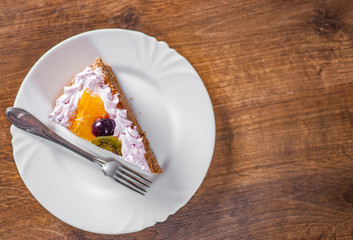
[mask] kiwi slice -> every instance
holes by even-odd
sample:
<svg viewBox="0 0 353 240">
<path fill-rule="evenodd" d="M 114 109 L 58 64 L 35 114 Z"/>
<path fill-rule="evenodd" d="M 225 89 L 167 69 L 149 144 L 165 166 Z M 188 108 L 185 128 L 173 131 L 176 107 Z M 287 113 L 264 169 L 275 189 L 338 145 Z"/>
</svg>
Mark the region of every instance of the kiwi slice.
<svg viewBox="0 0 353 240">
<path fill-rule="evenodd" d="M 95 138 L 90 142 L 93 144 L 108 151 L 110 151 L 116 154 L 121 156 L 122 155 L 121 150 L 121 142 L 117 137 L 113 136 L 100 136 Z"/>
</svg>

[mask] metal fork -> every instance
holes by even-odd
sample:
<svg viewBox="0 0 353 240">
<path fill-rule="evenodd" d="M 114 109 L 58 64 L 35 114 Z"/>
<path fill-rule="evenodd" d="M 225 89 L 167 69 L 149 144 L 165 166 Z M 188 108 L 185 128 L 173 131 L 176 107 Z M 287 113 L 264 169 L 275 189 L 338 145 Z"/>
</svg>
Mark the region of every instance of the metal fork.
<svg viewBox="0 0 353 240">
<path fill-rule="evenodd" d="M 105 175 L 112 178 L 116 181 L 134 191 L 145 196 L 146 190 L 152 182 L 150 180 L 133 170 L 115 160 L 104 160 L 92 155 L 92 154 L 86 152 L 65 140 L 50 129 L 41 122 L 30 113 L 22 109 L 14 107 L 10 107 L 6 109 L 6 115 L 8 119 L 12 124 L 21 129 L 27 132 L 41 137 L 56 143 L 73 151 L 74 152 L 87 159 L 101 168 Z"/>
</svg>

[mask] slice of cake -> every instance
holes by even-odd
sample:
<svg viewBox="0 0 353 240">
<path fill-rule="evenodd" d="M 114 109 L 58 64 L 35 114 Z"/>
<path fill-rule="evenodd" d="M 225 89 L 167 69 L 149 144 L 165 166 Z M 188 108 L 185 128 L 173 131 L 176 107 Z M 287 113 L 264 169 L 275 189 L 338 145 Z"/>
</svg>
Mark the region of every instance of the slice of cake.
<svg viewBox="0 0 353 240">
<path fill-rule="evenodd" d="M 64 87 L 64 94 L 57 99 L 55 108 L 48 118 L 65 127 L 78 136 L 100 147 L 122 156 L 125 161 L 137 166 L 146 171 L 153 173 L 162 173 L 162 170 L 157 161 L 150 147 L 148 139 L 141 129 L 117 80 L 110 66 L 104 63 L 99 56 L 92 65 L 76 75 L 69 86 Z"/>
</svg>

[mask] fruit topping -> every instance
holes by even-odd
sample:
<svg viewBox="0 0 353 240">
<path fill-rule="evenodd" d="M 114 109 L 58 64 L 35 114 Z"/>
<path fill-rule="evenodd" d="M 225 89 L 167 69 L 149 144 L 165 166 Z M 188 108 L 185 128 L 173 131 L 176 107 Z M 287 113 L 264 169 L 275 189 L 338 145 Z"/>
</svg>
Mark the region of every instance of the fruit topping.
<svg viewBox="0 0 353 240">
<path fill-rule="evenodd" d="M 92 143 L 97 146 L 104 149 L 112 152 L 121 156 L 122 155 L 121 150 L 121 142 L 117 137 L 113 136 L 101 136 L 93 139 L 91 142 Z"/>
<path fill-rule="evenodd" d="M 115 127 L 115 121 L 112 119 L 104 118 L 106 119 L 99 119 L 92 124 L 92 134 L 97 137 L 100 136 L 108 136 L 113 135 Z"/>
<path fill-rule="evenodd" d="M 89 89 L 85 89 L 80 100 L 78 104 L 77 113 L 73 119 L 71 124 L 70 129 L 73 133 L 82 138 L 91 142 L 95 137 L 92 133 L 91 128 L 92 130 L 92 125 L 97 119 L 104 118 L 108 118 L 108 115 L 104 108 L 104 104 L 100 97 L 94 95 Z"/>
</svg>

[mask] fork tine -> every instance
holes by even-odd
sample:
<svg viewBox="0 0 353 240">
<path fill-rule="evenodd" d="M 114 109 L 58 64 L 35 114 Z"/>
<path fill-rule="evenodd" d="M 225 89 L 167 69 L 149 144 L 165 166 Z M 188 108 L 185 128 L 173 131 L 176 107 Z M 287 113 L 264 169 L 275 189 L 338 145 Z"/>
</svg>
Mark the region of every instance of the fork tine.
<svg viewBox="0 0 353 240">
<path fill-rule="evenodd" d="M 143 176 L 135 171 L 126 167 L 123 165 L 121 165 L 120 168 L 122 168 L 124 171 L 129 172 L 142 179 L 146 181 L 147 182 L 152 183 L 152 181 Z"/>
<path fill-rule="evenodd" d="M 114 176 L 114 180 L 128 188 L 144 196 L 145 194 L 142 192 L 141 192 L 130 186 L 123 181 L 122 182 L 118 176 Z M 142 190 L 145 192 L 147 191 Z"/>
<path fill-rule="evenodd" d="M 127 171 L 125 169 L 121 168 L 119 168 L 118 171 L 121 172 L 121 173 L 126 175 L 130 178 L 143 185 L 149 188 L 150 186 L 147 184 L 141 181 L 135 177 Z"/>
<path fill-rule="evenodd" d="M 135 187 L 144 192 L 146 192 L 146 190 L 142 188 L 127 178 L 125 177 L 124 173 L 117 171 L 116 173 L 120 176 L 115 175 L 114 178 L 119 177 L 125 181 L 126 182 L 130 184 Z"/>
</svg>

